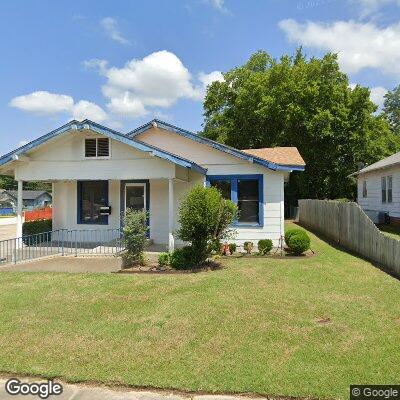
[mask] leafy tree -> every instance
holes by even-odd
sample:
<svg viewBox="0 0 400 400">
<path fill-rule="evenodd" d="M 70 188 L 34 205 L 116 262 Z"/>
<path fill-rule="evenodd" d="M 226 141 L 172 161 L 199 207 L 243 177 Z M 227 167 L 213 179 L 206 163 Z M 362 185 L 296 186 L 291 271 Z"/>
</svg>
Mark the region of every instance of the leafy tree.
<svg viewBox="0 0 400 400">
<path fill-rule="evenodd" d="M 214 82 L 208 88 L 204 103 L 205 119 L 203 134 L 207 137 L 241 149 L 281 146 L 296 146 L 307 163 L 305 172 L 293 174 L 286 194 L 294 198 L 324 198 L 353 197 L 355 192 L 355 182 L 346 177 L 356 170 L 358 161 L 369 164 L 395 152 L 400 146 L 400 141 L 391 131 L 385 117 L 373 115 L 377 108 L 369 99 L 369 89 L 357 85 L 354 89 L 350 88 L 347 75 L 340 71 L 336 55 L 328 53 L 322 58 L 314 58 L 306 59 L 300 48 L 293 57 L 284 56 L 278 61 L 274 60 L 264 51 L 257 52 L 251 56 L 248 62 L 225 73 L 223 82 Z"/>
<path fill-rule="evenodd" d="M 399 85 L 391 91 L 389 91 L 385 96 L 383 112 L 389 121 L 395 133 L 400 134 L 400 85 Z"/>
</svg>

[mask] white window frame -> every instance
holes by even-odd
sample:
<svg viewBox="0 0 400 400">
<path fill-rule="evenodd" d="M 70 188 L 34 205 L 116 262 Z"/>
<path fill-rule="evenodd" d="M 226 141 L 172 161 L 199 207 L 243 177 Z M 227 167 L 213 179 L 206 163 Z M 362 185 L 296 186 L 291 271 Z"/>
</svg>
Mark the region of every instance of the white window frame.
<svg viewBox="0 0 400 400">
<path fill-rule="evenodd" d="M 391 175 L 387 175 L 389 176 L 385 176 L 381 177 L 381 202 L 384 204 L 392 204 L 393 202 L 393 176 Z M 383 191 L 385 191 L 385 199 L 383 199 Z M 391 193 L 390 200 L 389 202 L 389 189 Z M 390 183 L 390 189 L 389 186 L 389 181 Z M 384 188 L 383 186 L 384 183 Z"/>
<path fill-rule="evenodd" d="M 83 141 L 83 159 L 88 160 L 100 160 L 104 159 L 106 160 L 111 158 L 111 139 L 107 137 L 85 137 Z M 106 138 L 108 139 L 109 149 L 109 155 L 107 156 L 97 156 L 98 148 L 98 139 L 103 139 Z M 86 150 L 85 152 L 86 146 L 86 140 L 88 139 L 92 139 L 96 140 L 96 156 L 94 157 L 86 157 Z"/>
</svg>

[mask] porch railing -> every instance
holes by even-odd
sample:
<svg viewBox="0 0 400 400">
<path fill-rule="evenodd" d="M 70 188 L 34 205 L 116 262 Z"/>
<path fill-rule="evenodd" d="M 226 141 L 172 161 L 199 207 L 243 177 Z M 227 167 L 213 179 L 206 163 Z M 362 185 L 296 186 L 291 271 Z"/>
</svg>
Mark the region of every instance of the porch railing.
<svg viewBox="0 0 400 400">
<path fill-rule="evenodd" d="M 21 237 L 0 241 L 0 264 L 19 263 L 53 255 L 72 255 L 76 256 L 87 255 L 111 255 L 120 253 L 124 249 L 122 229 L 74 230 L 61 229 L 32 235 L 24 235 Z"/>
</svg>

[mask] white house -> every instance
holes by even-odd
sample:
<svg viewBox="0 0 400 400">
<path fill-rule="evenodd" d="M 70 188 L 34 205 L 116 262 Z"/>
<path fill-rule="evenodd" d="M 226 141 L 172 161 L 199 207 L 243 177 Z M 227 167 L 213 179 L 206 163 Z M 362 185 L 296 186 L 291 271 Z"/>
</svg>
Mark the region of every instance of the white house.
<svg viewBox="0 0 400 400">
<path fill-rule="evenodd" d="M 14 176 L 18 182 L 19 204 L 17 236 L 21 235 L 22 182 L 27 181 L 44 181 L 53 183 L 53 229 L 99 229 L 120 228 L 121 218 L 127 208 L 149 210 L 149 235 L 155 244 L 167 244 L 171 250 L 174 246 L 174 233 L 177 227 L 177 216 L 181 198 L 192 187 L 198 184 L 215 186 L 221 189 L 223 195 L 237 203 L 241 213 L 236 225 L 238 246 L 247 240 L 254 241 L 264 238 L 271 238 L 276 246 L 284 232 L 284 184 L 292 170 L 303 171 L 306 166 L 296 148 L 276 148 L 239 151 L 158 120 L 153 120 L 127 134 L 123 134 L 88 120 L 73 121 L 7 154 L 0 158 L 0 173 Z M 109 205 L 110 209 L 100 209 Z"/>
<path fill-rule="evenodd" d="M 352 175 L 357 175 L 358 189 L 358 203 L 361 207 L 370 217 L 376 223 L 383 222 L 384 214 L 390 217 L 391 224 L 400 224 L 400 152 L 395 154 L 366 167 Z"/>
</svg>

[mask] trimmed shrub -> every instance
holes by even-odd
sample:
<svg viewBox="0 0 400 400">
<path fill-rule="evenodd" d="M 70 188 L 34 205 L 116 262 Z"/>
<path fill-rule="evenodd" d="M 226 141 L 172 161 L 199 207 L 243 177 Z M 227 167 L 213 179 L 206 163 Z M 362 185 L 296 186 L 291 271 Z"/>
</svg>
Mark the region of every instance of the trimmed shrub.
<svg viewBox="0 0 400 400">
<path fill-rule="evenodd" d="M 170 263 L 170 254 L 168 253 L 161 253 L 158 258 L 158 266 L 162 268 L 168 266 Z"/>
<path fill-rule="evenodd" d="M 236 243 L 230 243 L 229 246 L 229 250 L 231 254 L 234 254 L 236 252 L 237 248 L 237 247 Z"/>
<path fill-rule="evenodd" d="M 310 248 L 310 238 L 308 234 L 304 231 L 291 235 L 287 244 L 291 252 L 292 252 L 296 255 L 300 255 L 306 251 Z"/>
<path fill-rule="evenodd" d="M 287 230 L 286 229 L 285 236 L 285 241 L 287 246 L 291 236 L 296 234 L 306 232 L 302 229 L 298 228 L 292 228 Z"/>
<path fill-rule="evenodd" d="M 236 218 L 238 214 L 237 206 L 232 201 L 224 199 L 219 190 L 213 187 L 207 188 L 199 185 L 190 190 L 186 197 L 181 203 L 178 221 L 181 227 L 177 232 L 178 238 L 186 242 L 190 243 L 192 254 L 192 265 L 200 264 L 204 263 L 211 253 L 216 243 L 220 243 L 229 238 L 232 233 L 229 227 Z"/>
<path fill-rule="evenodd" d="M 46 219 L 44 220 L 37 220 L 24 222 L 22 230 L 23 236 L 23 240 L 24 244 L 29 245 L 34 245 L 34 244 L 46 242 L 51 240 L 51 233 L 43 234 L 52 231 L 52 219 Z M 26 237 L 26 235 L 36 235 L 31 237 Z"/>
<path fill-rule="evenodd" d="M 191 269 L 193 268 L 195 264 L 193 260 L 193 250 L 191 246 L 185 246 L 185 247 L 177 249 L 174 250 L 170 256 L 170 264 L 172 268 L 180 270 Z"/>
<path fill-rule="evenodd" d="M 253 242 L 247 241 L 245 242 L 244 243 L 244 247 L 243 245 L 245 252 L 246 250 L 247 254 L 251 254 L 252 250 L 254 246 Z"/>
<path fill-rule="evenodd" d="M 147 225 L 147 213 L 144 211 L 139 211 L 128 209 L 124 218 L 123 237 L 125 251 L 122 256 L 123 258 L 123 265 L 127 266 L 135 264 L 144 264 L 144 252 L 147 238 L 146 236 L 148 228 Z"/>
<path fill-rule="evenodd" d="M 265 255 L 271 251 L 273 246 L 273 243 L 271 239 L 263 239 L 258 241 L 258 249 L 260 254 Z"/>
</svg>

